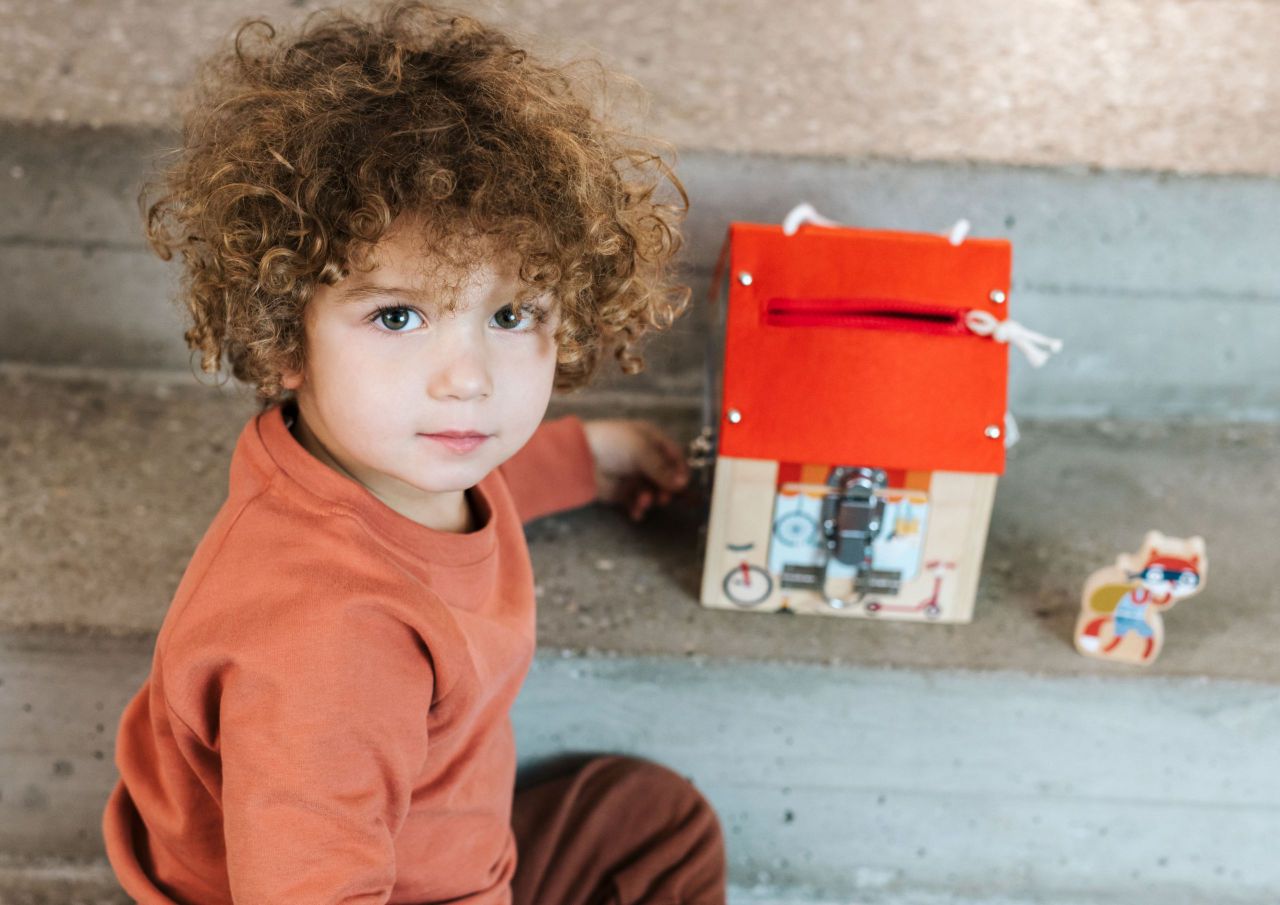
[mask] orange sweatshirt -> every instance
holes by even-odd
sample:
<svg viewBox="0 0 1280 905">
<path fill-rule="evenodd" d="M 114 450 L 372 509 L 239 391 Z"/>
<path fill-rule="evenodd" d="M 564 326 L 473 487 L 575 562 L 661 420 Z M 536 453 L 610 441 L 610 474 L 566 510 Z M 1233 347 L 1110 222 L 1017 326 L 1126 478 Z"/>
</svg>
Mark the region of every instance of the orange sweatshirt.
<svg viewBox="0 0 1280 905">
<path fill-rule="evenodd" d="M 150 676 L 123 713 L 115 752 L 120 778 L 102 819 L 107 855 L 123 888 L 139 902 L 262 905 L 346 903 L 507 903 L 516 857 L 510 823 L 516 757 L 509 712 L 535 652 L 535 606 L 531 566 L 521 523 L 595 499 L 594 464 L 580 420 L 573 415 L 544 423 L 523 449 L 468 492 L 482 526 L 467 535 L 435 531 L 396 513 L 359 485 L 322 464 L 293 439 L 278 405 L 249 421 L 239 438 L 231 461 L 229 495 L 193 555 L 158 635 Z"/>
</svg>

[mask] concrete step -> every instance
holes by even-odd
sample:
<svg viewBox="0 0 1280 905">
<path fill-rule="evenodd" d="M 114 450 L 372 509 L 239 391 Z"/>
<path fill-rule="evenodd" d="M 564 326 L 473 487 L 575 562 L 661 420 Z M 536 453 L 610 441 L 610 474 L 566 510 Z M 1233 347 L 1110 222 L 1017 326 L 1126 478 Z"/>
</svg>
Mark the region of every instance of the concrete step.
<svg viewBox="0 0 1280 905">
<path fill-rule="evenodd" d="M 106 862 L 79 863 L 52 862 L 38 865 L 25 864 L 7 867 L 0 863 L 0 905 L 127 905 L 130 901 L 116 886 Z M 746 887 L 734 884 L 729 887 L 728 905 L 1027 905 L 1030 901 L 1040 905 L 1096 905 L 1107 902 L 1124 903 L 1121 899 L 1084 898 L 1076 897 L 1050 899 L 1038 894 L 1034 899 L 985 896 L 978 897 L 948 893 L 914 893 L 885 896 L 865 893 L 837 899 L 818 898 L 804 890 L 780 890 L 758 884 Z M 1224 905 L 1246 905 L 1245 900 L 1215 900 Z"/>
<path fill-rule="evenodd" d="M 1280 232 L 1280 178 L 1175 177 L 1161 174 L 803 158 L 688 151 L 677 166 L 692 199 L 683 262 L 686 282 L 695 290 L 693 311 L 648 345 L 649 369 L 637 378 L 605 373 L 602 387 L 695 398 L 700 391 L 708 328 L 704 295 L 729 222 L 779 222 L 794 205 L 806 199 L 840 222 L 878 228 L 943 232 L 961 217 L 971 220 L 974 236 L 1008 237 L 1014 245 L 1011 316 L 1038 331 L 1064 339 L 1064 351 L 1042 370 L 1031 369 L 1017 354 L 1011 356 L 1010 405 L 1017 415 L 1047 418 L 1116 417 L 1135 419 L 1206 417 L 1226 421 L 1280 421 L 1280 370 L 1273 366 L 1273 339 L 1280 326 L 1280 257 L 1273 253 L 1273 237 Z M 72 125 L 34 125 L 0 120 L 0 267 L 8 290 L 0 295 L 0 360 L 93 367 L 189 369 L 177 306 L 177 263 L 162 263 L 144 244 L 135 195 L 159 154 L 178 140 L 174 133 L 142 126 L 93 129 Z"/>
<path fill-rule="evenodd" d="M 709 611 L 697 606 L 705 501 L 692 494 L 636 526 L 610 508 L 594 506 L 535 522 L 527 530 L 538 583 L 540 653 L 514 713 L 522 758 L 571 750 L 613 750 L 654 757 L 691 776 L 714 803 L 726 827 L 737 901 L 1002 905 L 1007 902 L 1271 902 L 1280 879 L 1266 846 L 1280 823 L 1280 791 L 1272 766 L 1280 735 L 1279 684 L 1280 594 L 1271 578 L 1280 425 L 1030 421 L 1000 483 L 974 624 L 950 626 Z M 0 877 L 0 894 L 23 902 L 109 895 L 82 876 L 38 874 L 100 859 L 98 820 L 115 773 L 111 756 L 119 713 L 147 672 L 156 630 L 187 559 L 224 494 L 229 451 L 254 406 L 249 395 L 193 386 L 186 375 L 34 368 L 9 364 L 0 372 L 0 694 L 0 851 L 15 859 Z M 1069 642 L 1080 586 L 1088 573 L 1137 543 L 1147 528 L 1206 535 L 1214 567 L 1209 587 L 1167 617 L 1167 644 L 1158 662 L 1144 671 L 1080 658 Z M 681 397 L 590 392 L 555 404 L 551 413 L 651 417 L 684 441 L 697 431 L 697 413 Z"/>
<path fill-rule="evenodd" d="M 546 647 L 925 668 L 1004 669 L 1059 675 L 1109 675 L 1105 665 L 1079 657 L 1069 643 L 1083 579 L 1124 550 L 1136 549 L 1146 529 L 1206 536 L 1214 569 L 1208 591 L 1170 614 L 1167 647 L 1148 674 L 1280 681 L 1280 588 L 1270 577 L 1280 517 L 1272 501 L 1280 494 L 1280 425 L 1027 421 L 998 489 L 974 626 L 928 626 L 706 611 L 696 605 L 707 500 L 693 490 L 636 527 L 611 508 L 596 505 L 531 524 L 527 532 L 540 587 L 540 638 Z M 0 476 L 0 625 L 142 635 L 157 629 L 187 560 L 224 496 L 231 448 L 255 405 L 249 394 L 195 387 L 189 378 L 121 372 L 67 372 L 0 364 L 0 440 L 7 466 Z M 698 431 L 698 413 L 681 398 L 590 392 L 554 400 L 550 415 L 650 417 L 684 442 Z"/>
<path fill-rule="evenodd" d="M 132 901 L 117 886 L 108 866 L 104 861 L 88 862 L 5 863 L 0 860 L 0 905 L 128 905 Z M 757 885 L 746 888 L 734 885 L 729 888 L 729 905 L 874 905 L 871 901 L 862 897 L 857 900 L 818 900 L 808 896 L 798 899 L 796 891 L 786 892 Z M 906 898 L 896 897 L 890 901 L 878 900 L 883 905 L 1014 905 L 1007 901 L 961 899 L 949 895 Z"/>
<path fill-rule="evenodd" d="M 1246 902 L 1271 903 L 1280 884 L 1280 864 L 1272 856 L 1274 830 L 1280 823 L 1280 788 L 1274 771 L 1280 700 L 1273 685 L 1146 676 L 1047 677 L 1002 671 L 908 670 L 721 659 L 569 653 L 543 649 L 513 710 L 517 745 L 524 760 L 573 751 L 619 751 L 659 760 L 692 779 L 714 805 L 724 828 L 734 886 L 800 901 L 901 903 L 935 896 L 939 902 L 1110 902 L 1139 905 Z M 97 823 L 114 774 L 109 755 L 114 717 L 147 672 L 151 639 L 74 637 L 56 632 L 0 635 L 5 674 L 0 717 L 10 727 L 0 817 L 0 850 L 31 859 L 100 857 Z"/>
</svg>

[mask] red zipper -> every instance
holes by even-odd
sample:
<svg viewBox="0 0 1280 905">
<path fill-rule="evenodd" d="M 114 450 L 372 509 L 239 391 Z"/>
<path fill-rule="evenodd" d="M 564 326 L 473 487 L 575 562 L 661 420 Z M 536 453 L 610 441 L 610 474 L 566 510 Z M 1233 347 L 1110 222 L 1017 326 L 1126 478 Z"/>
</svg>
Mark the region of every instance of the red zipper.
<svg viewBox="0 0 1280 905">
<path fill-rule="evenodd" d="M 763 323 L 768 326 L 797 327 L 817 326 L 897 331 L 941 335 L 962 335 L 968 332 L 963 322 L 963 314 L 960 310 L 896 299 L 849 298 L 817 299 L 773 298 L 768 301 L 763 312 Z"/>
</svg>

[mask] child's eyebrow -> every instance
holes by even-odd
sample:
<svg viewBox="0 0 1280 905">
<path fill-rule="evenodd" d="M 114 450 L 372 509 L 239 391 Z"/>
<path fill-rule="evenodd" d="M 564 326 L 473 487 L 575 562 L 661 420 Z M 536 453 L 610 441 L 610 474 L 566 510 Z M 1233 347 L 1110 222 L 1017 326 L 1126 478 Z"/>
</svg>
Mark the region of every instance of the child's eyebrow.
<svg viewBox="0 0 1280 905">
<path fill-rule="evenodd" d="M 370 285 L 348 288 L 338 296 L 338 303 L 355 303 L 371 297 L 386 296 L 399 297 L 434 309 L 438 304 L 426 290 L 389 286 Z M 538 300 L 542 295 L 535 295 L 529 301 Z"/>
<path fill-rule="evenodd" d="M 413 301 L 425 303 L 430 301 L 428 296 L 424 291 L 397 287 L 389 287 L 373 285 L 349 288 L 339 296 L 339 302 L 355 302 L 371 296 L 398 296 Z"/>
</svg>

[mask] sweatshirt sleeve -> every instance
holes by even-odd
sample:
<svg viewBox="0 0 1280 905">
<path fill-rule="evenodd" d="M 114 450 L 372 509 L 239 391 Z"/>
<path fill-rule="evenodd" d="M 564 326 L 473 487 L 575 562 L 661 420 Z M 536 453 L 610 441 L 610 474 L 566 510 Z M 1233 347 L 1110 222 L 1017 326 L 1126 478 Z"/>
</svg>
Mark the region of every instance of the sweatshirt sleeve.
<svg viewBox="0 0 1280 905">
<path fill-rule="evenodd" d="M 523 523 L 554 513 L 586 505 L 596 499 L 597 491 L 594 457 L 588 444 L 582 420 L 573 414 L 541 423 L 524 447 L 499 467 L 508 485 Z"/>
<path fill-rule="evenodd" d="M 387 903 L 396 879 L 394 841 L 408 813 L 411 793 L 427 756 L 427 719 L 435 683 L 430 658 L 418 632 L 372 603 L 354 603 L 319 613 L 314 600 L 275 619 L 248 619 L 229 649 L 236 651 L 201 669 L 205 681 L 192 683 L 180 700 L 200 713 L 186 718 L 171 704 L 181 723 L 194 718 L 218 754 L 227 869 L 232 896 L 237 905 L 316 905 Z"/>
</svg>

